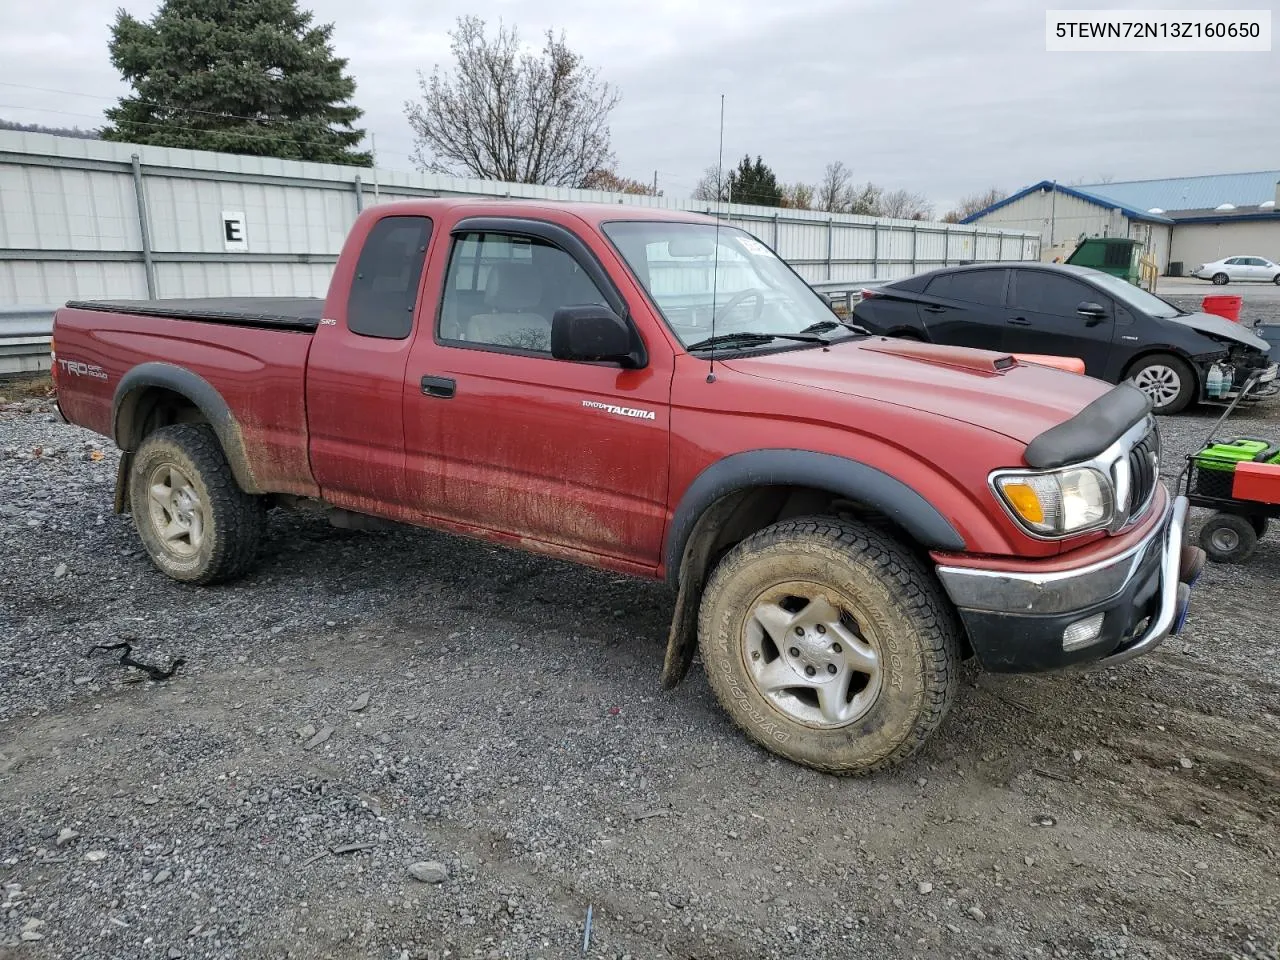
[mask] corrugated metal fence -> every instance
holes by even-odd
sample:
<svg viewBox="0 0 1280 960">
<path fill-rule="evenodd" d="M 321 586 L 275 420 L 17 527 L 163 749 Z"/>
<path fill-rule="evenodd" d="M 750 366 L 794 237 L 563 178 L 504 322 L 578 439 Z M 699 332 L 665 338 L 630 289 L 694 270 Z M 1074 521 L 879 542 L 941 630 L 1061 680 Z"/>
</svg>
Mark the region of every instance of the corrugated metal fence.
<svg viewBox="0 0 1280 960">
<path fill-rule="evenodd" d="M 654 198 L 123 144 L 5 131 L 0 132 L 0 306 L 61 304 L 69 299 L 255 295 L 322 296 L 347 231 L 359 211 L 369 203 L 445 195 L 472 195 L 618 203 L 715 213 L 705 202 L 666 197 Z M 889 279 L 948 264 L 974 261 L 1038 259 L 1039 236 L 1020 231 L 734 205 L 724 208 L 730 220 L 767 242 L 809 282 Z"/>
</svg>

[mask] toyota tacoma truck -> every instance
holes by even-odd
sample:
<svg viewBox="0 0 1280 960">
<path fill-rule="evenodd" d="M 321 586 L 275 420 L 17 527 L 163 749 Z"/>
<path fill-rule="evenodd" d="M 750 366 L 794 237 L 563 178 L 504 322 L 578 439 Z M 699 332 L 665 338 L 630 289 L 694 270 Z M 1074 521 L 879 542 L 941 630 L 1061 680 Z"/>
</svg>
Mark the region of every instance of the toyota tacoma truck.
<svg viewBox="0 0 1280 960">
<path fill-rule="evenodd" d="M 699 652 L 713 690 L 732 719 L 762 746 L 797 763 L 840 774 L 891 766 L 912 754 L 942 722 L 956 694 L 959 661 L 973 657 L 991 672 L 1029 672 L 1130 660 L 1181 629 L 1204 553 L 1183 544 L 1187 503 L 1159 482 L 1160 438 L 1149 399 L 1131 384 L 1113 385 L 997 352 L 877 337 L 844 323 L 765 243 L 739 228 L 697 215 L 632 207 L 444 198 L 375 206 L 357 216 L 323 300 L 235 299 L 69 303 L 55 314 L 56 395 L 64 419 L 111 438 L 122 451 L 114 509 L 130 514 L 153 565 L 175 580 L 206 585 L 250 570 L 273 508 L 318 508 L 343 527 L 390 522 L 428 527 L 670 584 L 675 600 L 660 683 L 675 687 Z"/>
</svg>

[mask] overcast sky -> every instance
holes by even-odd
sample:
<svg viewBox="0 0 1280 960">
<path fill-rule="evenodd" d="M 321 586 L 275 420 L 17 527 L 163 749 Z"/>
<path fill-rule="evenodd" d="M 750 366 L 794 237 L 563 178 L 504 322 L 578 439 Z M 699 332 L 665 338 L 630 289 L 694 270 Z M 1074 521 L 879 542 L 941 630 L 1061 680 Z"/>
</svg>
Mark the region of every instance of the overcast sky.
<svg viewBox="0 0 1280 960">
<path fill-rule="evenodd" d="M 357 80 L 356 103 L 366 111 L 364 125 L 376 135 L 380 166 L 408 170 L 412 143 L 401 105 L 418 91 L 416 72 L 449 60 L 448 31 L 463 12 L 516 24 L 528 42 L 554 27 L 623 94 L 611 124 L 620 173 L 648 180 L 657 169 L 660 188 L 684 196 L 716 156 L 719 94 L 726 93 L 725 164 L 747 152 L 762 155 L 783 181 L 817 180 L 828 160 L 842 159 L 860 180 L 924 192 L 943 211 L 960 196 L 997 184 L 1009 191 L 1042 179 L 1127 179 L 1266 169 L 1280 166 L 1280 52 L 1211 54 L 1082 54 L 1045 52 L 1045 8 L 1135 8 L 1140 2 L 1037 3 L 1026 0 L 789 0 L 788 4 L 741 0 L 393 0 L 304 0 L 323 22 L 335 22 L 335 45 Z M 62 126 L 95 126 L 110 99 L 126 91 L 108 60 L 107 37 L 117 0 L 55 0 L 32 6 L 0 0 L 0 118 Z M 1148 7 L 1263 8 L 1265 3 L 1163 0 Z M 120 0 L 134 16 L 151 17 L 159 0 Z"/>
</svg>

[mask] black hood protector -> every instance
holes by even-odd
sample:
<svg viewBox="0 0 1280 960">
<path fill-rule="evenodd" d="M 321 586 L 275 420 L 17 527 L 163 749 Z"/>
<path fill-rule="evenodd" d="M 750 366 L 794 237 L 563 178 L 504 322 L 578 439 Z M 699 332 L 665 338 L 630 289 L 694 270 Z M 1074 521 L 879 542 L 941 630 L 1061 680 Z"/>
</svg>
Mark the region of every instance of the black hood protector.
<svg viewBox="0 0 1280 960">
<path fill-rule="evenodd" d="M 1024 454 L 1025 463 L 1036 469 L 1051 469 L 1092 459 L 1108 448 L 1152 410 L 1151 398 L 1126 380 L 1090 403 L 1072 418 L 1045 431 L 1029 443 Z"/>
</svg>

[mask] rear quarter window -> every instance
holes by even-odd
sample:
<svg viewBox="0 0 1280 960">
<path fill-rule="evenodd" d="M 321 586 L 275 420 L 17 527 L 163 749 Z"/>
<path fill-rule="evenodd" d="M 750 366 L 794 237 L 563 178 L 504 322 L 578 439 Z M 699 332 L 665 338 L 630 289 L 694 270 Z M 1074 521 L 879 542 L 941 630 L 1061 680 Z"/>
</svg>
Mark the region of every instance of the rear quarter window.
<svg viewBox="0 0 1280 960">
<path fill-rule="evenodd" d="M 924 291 L 927 295 L 948 299 L 980 304 L 1001 305 L 1004 299 L 1007 271 L 1003 270 L 979 270 L 941 275 L 930 282 Z"/>
<path fill-rule="evenodd" d="M 412 331 L 421 277 L 432 227 L 431 219 L 418 216 L 389 216 L 378 221 L 370 230 L 358 259 L 347 302 L 347 327 L 355 335 L 386 339 L 406 339 Z"/>
</svg>

